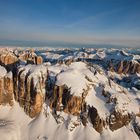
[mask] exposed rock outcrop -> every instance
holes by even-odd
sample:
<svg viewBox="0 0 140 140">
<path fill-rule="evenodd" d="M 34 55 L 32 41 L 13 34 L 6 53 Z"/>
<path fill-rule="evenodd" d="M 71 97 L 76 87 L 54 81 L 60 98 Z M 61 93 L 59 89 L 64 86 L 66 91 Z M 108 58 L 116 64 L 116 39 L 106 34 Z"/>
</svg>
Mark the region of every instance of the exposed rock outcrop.
<svg viewBox="0 0 140 140">
<path fill-rule="evenodd" d="M 13 52 L 11 51 L 5 51 L 3 50 L 0 54 L 0 63 L 6 65 L 15 64 L 13 63 L 17 62 L 18 59 L 17 58 Z"/>
<path fill-rule="evenodd" d="M 113 62 L 110 62 L 109 65 L 109 70 L 111 71 L 115 71 L 119 74 L 123 74 L 121 73 L 127 74 L 131 74 L 140 73 L 140 63 L 137 61 L 135 61 L 131 60 L 133 61 L 126 60 L 122 60 L 120 61 L 116 64 L 113 64 Z"/>
<path fill-rule="evenodd" d="M 131 114 L 127 114 L 123 115 L 124 114 L 118 111 L 113 111 L 111 115 L 110 114 L 109 118 L 108 122 L 109 121 L 108 123 L 111 130 L 113 131 L 118 129 L 129 124 L 132 119 L 132 115 Z"/>
<path fill-rule="evenodd" d="M 80 115 L 81 110 L 82 108 L 83 102 L 82 97 L 80 97 L 74 96 L 70 94 L 70 89 L 67 89 L 69 88 L 65 85 L 59 86 L 56 85 L 53 90 L 53 93 L 51 97 L 51 101 L 50 104 L 51 108 L 55 108 L 57 112 L 58 111 L 62 111 L 62 110 L 67 113 L 69 114 L 76 115 Z"/>
<path fill-rule="evenodd" d="M 28 65 L 29 64 L 36 64 L 36 65 L 44 63 L 43 62 L 43 60 L 41 56 L 37 56 L 33 49 L 26 51 L 22 51 L 19 56 L 19 59 L 23 61 L 26 61 Z"/>
<path fill-rule="evenodd" d="M 0 66 L 0 105 L 4 105 L 8 104 L 12 106 L 13 104 L 13 79 L 12 74 L 11 72 L 7 73 L 6 69 L 4 67 Z"/>
<path fill-rule="evenodd" d="M 36 65 L 26 65 L 28 66 L 24 66 L 20 68 L 19 67 L 17 74 L 15 74 L 14 81 L 14 88 L 15 98 L 24 109 L 27 114 L 31 117 L 35 117 L 38 113 L 39 114 L 42 109 L 42 106 L 44 102 L 45 98 L 45 89 L 47 77 L 48 75 L 47 68 L 42 65 L 34 66 Z"/>
<path fill-rule="evenodd" d="M 18 57 L 12 52 L 14 51 L 2 51 L 0 54 L 0 65 L 4 66 L 8 71 L 11 71 L 12 70 L 17 66 L 18 62 Z"/>
<path fill-rule="evenodd" d="M 105 121 L 101 119 L 98 113 L 97 109 L 92 106 L 93 107 L 89 107 L 88 114 L 92 124 L 96 131 L 100 133 L 103 131 L 103 127 L 105 126 Z"/>
</svg>

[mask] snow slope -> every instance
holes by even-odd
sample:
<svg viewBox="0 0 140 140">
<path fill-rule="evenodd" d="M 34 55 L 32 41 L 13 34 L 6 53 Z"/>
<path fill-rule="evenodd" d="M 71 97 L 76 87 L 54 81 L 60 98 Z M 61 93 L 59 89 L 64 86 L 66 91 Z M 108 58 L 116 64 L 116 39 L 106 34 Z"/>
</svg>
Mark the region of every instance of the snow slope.
<svg viewBox="0 0 140 140">
<path fill-rule="evenodd" d="M 133 122 L 140 126 L 140 93 L 139 84 L 140 76 L 138 73 L 132 74 L 119 74 L 115 72 L 112 72 L 104 66 L 108 61 L 112 59 L 116 61 L 125 60 L 134 62 L 135 60 L 139 65 L 140 55 L 140 50 L 122 49 L 123 50 L 111 49 L 95 49 L 91 48 L 70 50 L 71 49 L 54 49 L 49 48 L 40 50 L 36 48 L 35 55 L 43 56 L 44 63 L 40 65 L 29 64 L 20 62 L 16 69 L 18 69 L 17 73 L 23 70 L 20 77 L 25 77 L 31 75 L 27 78 L 33 78 L 33 82 L 35 87 L 46 77 L 50 77 L 43 87 L 43 94 L 50 95 L 50 97 L 46 97 L 43 104 L 42 111 L 38 115 L 31 119 L 24 111 L 24 107 L 19 106 L 18 100 L 11 106 L 8 104 L 4 105 L 0 105 L 0 140 L 130 140 L 128 139 L 136 140 L 140 139 Z M 60 110 L 56 107 L 59 102 L 64 105 L 61 101 L 68 98 L 60 97 L 59 92 L 63 85 L 66 85 L 70 91 L 70 95 L 67 96 L 71 98 L 76 97 L 75 103 L 74 101 L 67 102 L 66 107 L 72 107 L 67 109 L 69 111 Z M 100 132 L 96 130 L 95 124 L 93 124 L 88 111 L 90 107 L 94 107 L 97 111 L 98 117 L 94 120 L 96 124 L 99 123 L 96 119 L 104 120 L 103 130 Z M 7 74 L 6 67 L 0 66 L 0 78 L 7 77 L 11 77 L 13 71 L 11 71 Z M 114 112 L 119 112 L 124 117 L 128 119 L 126 124 L 120 124 L 122 123 L 118 116 L 115 116 Z M 80 114 L 76 115 L 72 114 L 69 110 L 75 105 L 79 105 L 79 110 Z M 54 97 L 53 86 L 59 87 L 57 91 L 57 98 Z M 86 117 L 86 125 L 83 124 L 81 117 L 84 113 Z M 86 111 L 82 109 L 82 103 L 84 102 L 86 106 Z M 112 130 L 110 126 L 115 124 L 116 129 Z M 47 89 L 48 83 L 52 84 L 49 90 Z M 22 52 L 21 50 L 15 49 L 16 53 Z M 67 64 L 64 61 L 74 59 Z M 3 93 L 0 87 L 0 98 Z M 30 53 L 31 52 L 27 50 L 23 53 Z M 54 98 L 53 105 L 50 104 Z M 119 122 L 115 120 L 118 117 Z M 96 112 L 91 115 L 95 116 Z M 62 59 L 62 63 L 58 62 Z M 8 50 L 13 52 L 13 49 Z M 129 120 L 127 117 L 130 115 Z M 13 97 L 14 99 L 14 92 Z"/>
</svg>

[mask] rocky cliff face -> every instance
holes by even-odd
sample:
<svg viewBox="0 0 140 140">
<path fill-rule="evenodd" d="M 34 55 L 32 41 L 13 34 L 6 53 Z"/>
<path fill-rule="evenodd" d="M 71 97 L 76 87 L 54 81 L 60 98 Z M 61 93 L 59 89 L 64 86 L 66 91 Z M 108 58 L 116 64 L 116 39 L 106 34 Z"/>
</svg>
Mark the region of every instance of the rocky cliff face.
<svg viewBox="0 0 140 140">
<path fill-rule="evenodd" d="M 4 66 L 8 71 L 10 71 L 14 69 L 14 67 L 16 67 L 18 63 L 18 59 L 16 55 L 11 51 L 5 50 L 4 50 L 0 52 L 0 65 Z"/>
<path fill-rule="evenodd" d="M 88 90 L 84 92 L 83 93 L 81 96 L 77 96 L 71 95 L 70 90 L 66 85 L 59 86 L 55 85 L 53 89 L 53 93 L 49 98 L 47 97 L 50 101 L 50 103 L 49 105 L 52 110 L 55 110 L 55 115 L 57 115 L 57 112 L 65 112 L 67 114 L 73 115 L 78 117 L 80 118 L 83 125 L 86 126 L 88 122 L 88 118 L 90 120 L 92 124 L 96 131 L 101 133 L 105 125 L 105 121 L 101 119 L 98 113 L 97 109 L 92 106 L 88 106 L 85 100 L 86 95 L 88 94 Z M 63 117 L 62 115 L 61 117 Z"/>
<path fill-rule="evenodd" d="M 0 66 L 0 73 L 1 71 L 0 76 L 0 105 L 10 104 L 12 107 L 13 103 L 13 76 L 11 72 L 7 73 L 6 69 L 4 67 Z"/>
<path fill-rule="evenodd" d="M 0 64 L 4 66 L 9 70 L 13 70 L 14 67 L 17 67 L 17 64 L 18 66 L 20 61 L 24 61 L 27 64 L 34 64 L 38 65 L 43 63 L 43 60 L 41 56 L 37 56 L 34 51 L 35 50 L 24 51 L 24 50 L 19 53 L 15 51 L 13 50 L 15 49 L 7 50 L 5 49 L 1 51 L 0 54 Z"/>
<path fill-rule="evenodd" d="M 140 73 L 140 63 L 137 61 L 132 61 L 123 60 L 119 61 L 117 64 L 113 64 L 111 61 L 109 64 L 109 69 L 110 71 L 114 71 L 118 73 L 119 74 L 123 74 L 121 73 L 127 74 L 131 74 Z"/>
<path fill-rule="evenodd" d="M 48 76 L 47 68 L 42 65 L 37 65 L 39 66 L 33 65 L 29 65 L 21 67 L 17 70 L 17 72 L 14 76 L 14 90 L 16 102 L 17 100 L 22 108 L 23 107 L 25 111 L 30 117 L 34 117 L 41 112 L 43 103 L 44 103 L 45 97 L 45 92 L 47 76 Z"/>
<path fill-rule="evenodd" d="M 29 64 L 38 64 L 36 65 L 41 64 L 43 63 L 43 60 L 41 56 L 37 56 L 32 48 L 31 50 L 25 51 L 20 52 L 19 57 L 20 60 L 28 62 L 26 63 Z"/>
<path fill-rule="evenodd" d="M 122 113 L 118 111 L 119 112 L 113 111 L 113 112 L 109 117 L 109 121 L 108 119 L 109 123 L 108 121 L 109 127 L 112 131 L 113 131 L 118 129 L 124 126 L 127 126 L 133 118 L 132 119 L 132 115 L 128 113 L 129 114 L 122 115 Z"/>
<path fill-rule="evenodd" d="M 15 56 L 11 53 L 6 53 L 8 54 L 1 54 L 0 58 L 0 62 L 6 65 L 9 65 L 14 63 L 17 62 L 17 57 Z"/>
<path fill-rule="evenodd" d="M 18 72 L 14 74 L 14 78 L 12 72 L 7 73 L 6 69 L 4 67 L 0 67 L 1 68 L 0 71 L 3 71 L 4 74 L 0 77 L 0 104 L 7 105 L 5 104 L 13 105 L 13 100 L 15 99 L 18 103 L 19 101 L 20 106 L 24 108 L 24 110 L 30 117 L 34 117 L 41 112 L 43 103 L 44 103 L 45 97 L 45 83 L 47 79 L 47 75 L 48 75 L 46 67 L 40 66 L 31 66 L 31 65 L 29 66 L 20 68 L 16 71 Z"/>
</svg>

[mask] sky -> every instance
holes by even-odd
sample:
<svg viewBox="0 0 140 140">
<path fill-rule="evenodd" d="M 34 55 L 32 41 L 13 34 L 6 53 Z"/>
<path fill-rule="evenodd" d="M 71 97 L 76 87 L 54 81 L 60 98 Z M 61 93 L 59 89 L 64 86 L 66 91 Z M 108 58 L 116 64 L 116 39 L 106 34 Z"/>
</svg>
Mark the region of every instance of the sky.
<svg viewBox="0 0 140 140">
<path fill-rule="evenodd" d="M 0 0 L 0 44 L 4 44 L 15 41 L 15 44 L 20 41 L 24 42 L 25 41 L 48 42 L 57 42 L 81 44 L 106 44 L 127 46 L 136 47 L 140 47 L 140 0 Z"/>
</svg>

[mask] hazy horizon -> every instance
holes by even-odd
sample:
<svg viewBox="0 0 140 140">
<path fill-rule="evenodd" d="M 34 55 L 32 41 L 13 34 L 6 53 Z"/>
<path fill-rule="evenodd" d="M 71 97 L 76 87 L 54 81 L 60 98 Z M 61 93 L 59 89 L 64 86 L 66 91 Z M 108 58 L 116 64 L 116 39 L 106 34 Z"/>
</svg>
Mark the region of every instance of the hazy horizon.
<svg viewBox="0 0 140 140">
<path fill-rule="evenodd" d="M 38 41 L 27 41 L 17 40 L 19 41 L 15 40 L 0 40 L 0 48 L 3 47 L 11 47 L 9 48 L 16 47 L 21 47 L 34 48 L 32 47 L 39 48 L 109 48 L 107 49 L 112 48 L 118 48 L 116 49 L 123 48 L 132 48 L 137 49 L 140 47 L 138 46 L 134 46 L 122 44 L 123 45 L 119 44 L 120 45 L 112 44 L 99 44 L 101 43 L 93 44 L 88 44 L 84 43 L 86 44 L 80 43 L 72 43 L 57 41 L 59 42 L 51 41 L 47 41 L 49 42 L 45 41 L 44 42 Z"/>
</svg>

